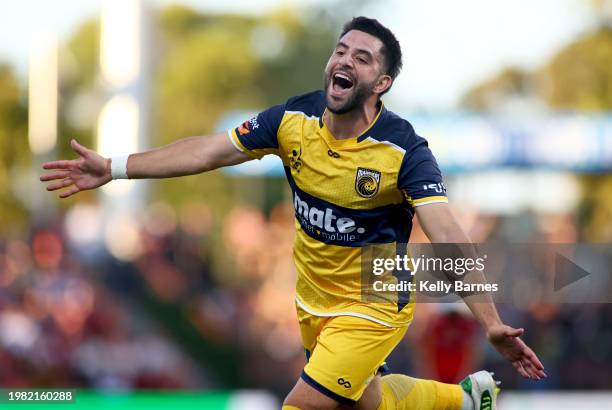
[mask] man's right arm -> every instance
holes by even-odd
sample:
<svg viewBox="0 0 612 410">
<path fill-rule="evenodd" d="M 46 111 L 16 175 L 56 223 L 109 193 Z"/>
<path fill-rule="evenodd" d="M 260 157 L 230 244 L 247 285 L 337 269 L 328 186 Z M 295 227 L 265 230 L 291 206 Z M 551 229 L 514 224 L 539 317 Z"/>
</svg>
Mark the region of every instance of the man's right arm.
<svg viewBox="0 0 612 410">
<path fill-rule="evenodd" d="M 227 132 L 224 132 L 210 136 L 201 136 L 184 138 L 163 147 L 140 153 L 133 154 L 129 156 L 127 167 L 127 174 L 130 179 L 155 178 L 166 178 L 197 174 L 226 166 L 242 163 L 252 158 L 237 149 L 230 141 Z"/>
<path fill-rule="evenodd" d="M 209 136 L 189 137 L 159 148 L 140 153 L 130 154 L 127 163 L 127 176 L 131 179 L 154 178 L 165 178 L 196 174 L 225 166 L 239 164 L 252 158 L 237 149 L 225 132 Z M 111 181 L 111 159 L 102 157 L 98 153 L 83 146 L 72 140 L 70 145 L 80 158 L 72 160 L 64 160 L 54 161 L 43 164 L 44 169 L 53 171 L 41 176 L 40 181 L 51 182 L 46 188 L 50 191 L 66 188 L 59 196 L 65 198 L 84 190 L 94 189 Z"/>
</svg>

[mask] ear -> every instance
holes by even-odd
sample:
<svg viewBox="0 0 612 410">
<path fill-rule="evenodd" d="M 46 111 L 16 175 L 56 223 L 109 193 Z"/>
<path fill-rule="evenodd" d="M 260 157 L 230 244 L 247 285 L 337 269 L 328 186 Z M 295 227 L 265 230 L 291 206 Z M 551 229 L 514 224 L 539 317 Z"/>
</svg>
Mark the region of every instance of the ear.
<svg viewBox="0 0 612 410">
<path fill-rule="evenodd" d="M 393 80 L 390 76 L 385 74 L 385 75 L 380 76 L 373 90 L 376 93 L 381 94 L 388 90 L 391 86 L 393 82 Z"/>
</svg>

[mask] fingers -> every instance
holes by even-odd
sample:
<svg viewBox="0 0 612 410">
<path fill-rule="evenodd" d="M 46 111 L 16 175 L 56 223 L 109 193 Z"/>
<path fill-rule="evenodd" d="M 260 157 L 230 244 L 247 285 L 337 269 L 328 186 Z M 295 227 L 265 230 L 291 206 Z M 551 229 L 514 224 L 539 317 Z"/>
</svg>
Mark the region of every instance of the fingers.
<svg viewBox="0 0 612 410">
<path fill-rule="evenodd" d="M 524 367 L 528 368 L 533 375 L 539 379 L 547 377 L 546 373 L 544 371 L 544 367 L 538 358 L 532 350 L 527 347 L 524 355 L 523 362 Z"/>
<path fill-rule="evenodd" d="M 58 179 L 62 179 L 66 178 L 70 175 L 70 171 L 61 171 L 59 172 L 49 173 L 41 176 L 39 180 L 43 182 Z"/>
<path fill-rule="evenodd" d="M 535 371 L 535 368 L 526 359 L 522 359 L 521 361 L 521 365 L 528 375 L 529 378 L 538 380 L 540 379 L 537 375 Z"/>
<path fill-rule="evenodd" d="M 547 377 L 542 364 L 536 356 L 531 349 L 530 349 L 525 345 L 522 353 L 520 358 L 514 361 L 513 360 L 513 365 L 517 362 L 524 373 L 520 371 L 518 372 L 525 377 L 537 380 Z"/>
<path fill-rule="evenodd" d="M 69 169 L 74 166 L 78 165 L 78 160 L 59 160 L 47 162 L 42 165 L 43 169 Z M 83 157 L 87 157 L 89 153 L 89 150 L 83 146 L 79 144 L 76 140 L 72 139 L 70 143 L 72 148 L 79 156 Z"/>
<path fill-rule="evenodd" d="M 519 337 L 524 333 L 524 329 L 523 328 L 517 329 L 507 326 L 504 332 L 505 335 L 509 337 Z"/>
<path fill-rule="evenodd" d="M 546 373 L 544 371 L 544 366 L 538 358 L 536 354 L 520 339 L 515 339 L 520 342 L 521 349 L 520 354 L 520 359 L 519 359 L 522 363 L 523 367 L 530 376 L 532 378 L 538 380 L 547 377 Z"/>
<path fill-rule="evenodd" d="M 539 380 L 546 377 L 546 374 L 541 370 L 536 369 L 535 365 L 526 358 L 525 358 L 521 361 L 523 366 L 523 367 L 532 379 Z"/>
<path fill-rule="evenodd" d="M 512 364 L 520 375 L 526 378 L 530 378 L 528 374 L 525 370 L 521 362 L 522 361 L 513 361 Z"/>
<path fill-rule="evenodd" d="M 527 359 L 531 363 L 532 363 L 535 368 L 539 370 L 544 370 L 544 367 L 540 360 L 539 360 L 537 356 L 531 349 L 527 347 L 526 350 L 525 355 Z"/>
<path fill-rule="evenodd" d="M 73 166 L 77 164 L 75 160 L 59 160 L 55 161 L 47 162 L 42 165 L 43 169 L 69 169 Z"/>
<path fill-rule="evenodd" d="M 72 148 L 76 153 L 82 157 L 86 157 L 88 153 L 89 150 L 83 146 L 78 143 L 75 139 L 72 139 L 70 143 L 70 144 Z"/>
<path fill-rule="evenodd" d="M 50 184 L 45 188 L 49 191 L 53 191 L 59 189 L 67 187 L 73 184 L 73 182 L 71 178 L 65 178 L 64 180 Z"/>
<path fill-rule="evenodd" d="M 537 380 L 547 377 L 546 373 L 544 371 L 544 367 L 533 351 L 519 338 L 517 337 L 511 339 L 513 342 L 513 348 L 504 350 L 504 355 L 512 364 L 520 375 L 526 378 Z"/>
<path fill-rule="evenodd" d="M 543 365 L 534 352 L 519 337 L 525 333 L 523 328 L 516 329 L 509 326 L 505 326 L 499 330 L 503 335 L 501 340 L 494 340 L 492 342 L 504 357 L 509 360 L 520 375 L 526 378 L 537 380 L 547 377 Z"/>
<path fill-rule="evenodd" d="M 512 364 L 520 375 L 525 378 L 529 379 L 540 380 L 541 378 L 534 369 L 529 363 L 522 360 L 513 361 Z"/>
<path fill-rule="evenodd" d="M 60 193 L 59 197 L 63 199 L 68 197 L 81 191 L 80 190 L 75 184 L 68 189 Z"/>
</svg>

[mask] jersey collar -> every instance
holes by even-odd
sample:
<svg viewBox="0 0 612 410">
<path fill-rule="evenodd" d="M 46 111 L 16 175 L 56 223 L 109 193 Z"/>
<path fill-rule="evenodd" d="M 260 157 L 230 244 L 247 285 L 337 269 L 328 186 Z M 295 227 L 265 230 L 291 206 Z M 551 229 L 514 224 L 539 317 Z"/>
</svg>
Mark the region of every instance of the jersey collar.
<svg viewBox="0 0 612 410">
<path fill-rule="evenodd" d="M 379 101 L 379 108 L 378 112 L 372 122 L 357 136 L 352 138 L 342 139 L 336 139 L 326 125 L 323 120 L 324 115 L 327 110 L 327 108 L 324 109 L 323 113 L 320 118 L 319 124 L 323 137 L 327 140 L 330 145 L 338 147 L 345 147 L 355 145 L 367 138 L 369 131 L 378 123 L 379 119 L 382 115 L 386 109 L 382 101 Z"/>
</svg>

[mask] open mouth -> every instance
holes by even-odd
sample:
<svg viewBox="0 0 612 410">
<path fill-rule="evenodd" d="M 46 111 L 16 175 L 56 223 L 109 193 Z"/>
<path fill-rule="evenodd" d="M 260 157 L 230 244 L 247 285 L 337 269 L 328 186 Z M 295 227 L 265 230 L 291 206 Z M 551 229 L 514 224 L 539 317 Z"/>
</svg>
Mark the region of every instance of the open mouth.
<svg viewBox="0 0 612 410">
<path fill-rule="evenodd" d="M 332 87 L 335 92 L 341 92 L 346 91 L 350 89 L 354 86 L 354 81 L 347 75 L 343 73 L 335 73 L 332 77 Z"/>
</svg>

